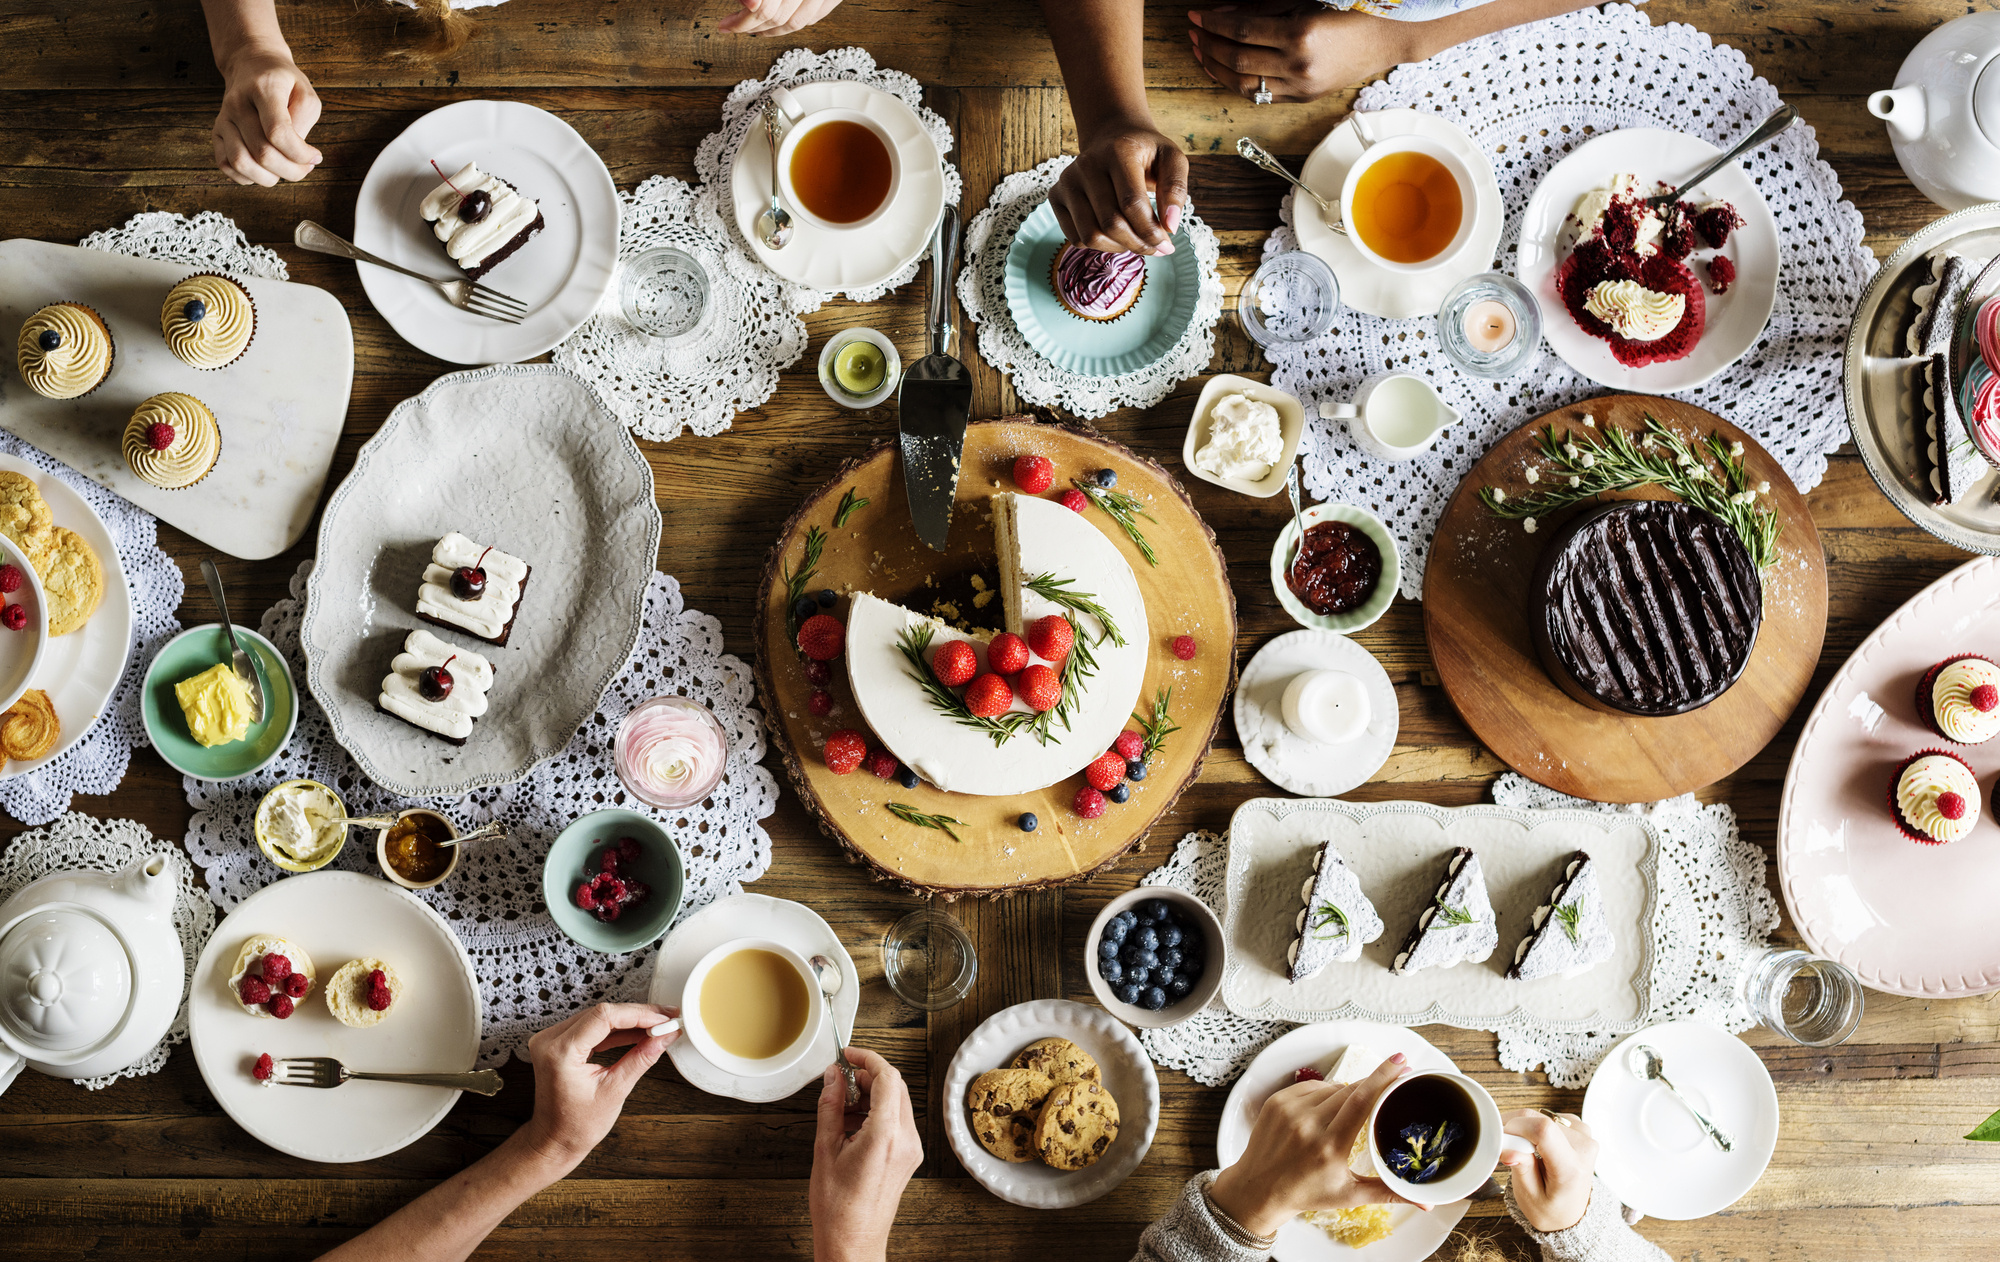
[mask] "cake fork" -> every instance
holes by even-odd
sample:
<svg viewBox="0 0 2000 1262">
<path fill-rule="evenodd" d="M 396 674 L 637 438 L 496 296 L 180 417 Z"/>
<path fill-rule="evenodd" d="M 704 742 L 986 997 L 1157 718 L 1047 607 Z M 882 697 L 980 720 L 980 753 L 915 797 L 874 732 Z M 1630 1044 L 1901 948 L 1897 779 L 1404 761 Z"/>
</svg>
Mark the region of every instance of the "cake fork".
<svg viewBox="0 0 2000 1262">
<path fill-rule="evenodd" d="M 322 1088 L 335 1088 L 352 1079 L 382 1081 L 465 1090 L 487 1096 L 497 1094 L 504 1084 L 497 1071 L 490 1070 L 450 1073 L 375 1073 L 349 1070 L 339 1059 L 328 1057 L 293 1057 L 276 1060 L 273 1081 L 285 1085 Z"/>
<path fill-rule="evenodd" d="M 433 286 L 455 307 L 498 321 L 519 324 L 529 311 L 525 303 L 471 280 L 461 279 L 439 280 L 408 269 L 369 253 L 313 221 L 300 221 L 295 229 L 294 242 L 300 248 L 347 259 L 365 262 L 391 270 Z"/>
</svg>

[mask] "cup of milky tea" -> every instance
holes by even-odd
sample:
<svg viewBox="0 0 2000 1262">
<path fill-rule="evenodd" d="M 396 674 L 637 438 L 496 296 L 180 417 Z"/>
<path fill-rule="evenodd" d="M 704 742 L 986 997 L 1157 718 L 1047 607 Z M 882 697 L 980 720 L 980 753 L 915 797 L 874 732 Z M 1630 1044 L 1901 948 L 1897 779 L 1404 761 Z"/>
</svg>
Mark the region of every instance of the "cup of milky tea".
<svg viewBox="0 0 2000 1262">
<path fill-rule="evenodd" d="M 771 939 L 746 937 L 726 942 L 701 957 L 690 974 L 683 993 L 680 1022 L 689 1039 L 701 1054 L 724 1071 L 744 1077 L 770 1076 L 790 1068 L 804 1056 L 822 1028 L 826 1003 L 806 959 L 790 947 Z"/>
</svg>

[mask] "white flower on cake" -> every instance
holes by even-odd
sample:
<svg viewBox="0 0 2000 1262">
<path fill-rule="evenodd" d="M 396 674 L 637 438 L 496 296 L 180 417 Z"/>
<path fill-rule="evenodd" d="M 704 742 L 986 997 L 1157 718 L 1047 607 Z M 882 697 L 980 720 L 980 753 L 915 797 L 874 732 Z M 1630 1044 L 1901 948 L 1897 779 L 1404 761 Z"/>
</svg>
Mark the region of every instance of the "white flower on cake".
<svg viewBox="0 0 2000 1262">
<path fill-rule="evenodd" d="M 1214 476 L 1255 481 L 1267 477 L 1283 454 L 1284 440 L 1278 412 L 1268 404 L 1241 393 L 1225 395 L 1210 410 L 1210 434 L 1207 442 L 1196 452 L 1195 467 Z"/>
<path fill-rule="evenodd" d="M 1640 342 L 1657 340 L 1673 330 L 1681 323 L 1685 310 L 1685 298 L 1678 294 L 1664 294 L 1649 290 L 1635 280 L 1602 281 L 1591 288 L 1584 302 L 1585 309 L 1608 325 L 1620 336 L 1628 340 Z"/>
</svg>

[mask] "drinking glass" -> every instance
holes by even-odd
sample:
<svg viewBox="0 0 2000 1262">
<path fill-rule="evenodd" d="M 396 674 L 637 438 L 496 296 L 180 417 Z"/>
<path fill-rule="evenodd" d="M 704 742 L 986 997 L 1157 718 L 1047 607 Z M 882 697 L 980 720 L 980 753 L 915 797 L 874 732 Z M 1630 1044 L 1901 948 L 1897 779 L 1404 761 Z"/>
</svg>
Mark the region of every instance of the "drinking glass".
<svg viewBox="0 0 2000 1262">
<path fill-rule="evenodd" d="M 1323 335 L 1331 327 L 1339 307 L 1339 286 L 1333 272 L 1321 259 L 1300 249 L 1276 255 L 1262 263 L 1238 295 L 1237 315 L 1246 335 L 1261 347 L 1299 344 Z"/>
<path fill-rule="evenodd" d="M 709 309 L 710 283 L 708 272 L 701 260 L 673 246 L 660 246 L 642 253 L 624 263 L 619 284 L 620 313 L 628 324 L 660 342 L 677 343 L 695 336 L 701 328 Z"/>
<path fill-rule="evenodd" d="M 1863 1012 L 1862 986 L 1854 973 L 1841 964 L 1794 949 L 1772 949 L 1750 964 L 1743 983 L 1745 1003 L 1760 1023 L 1805 1047 L 1830 1047 L 1844 1042 L 1858 1028 Z"/>
<path fill-rule="evenodd" d="M 971 939 L 957 921 L 935 901 L 895 922 L 883 939 L 882 952 L 886 977 L 893 992 L 907 1004 L 927 1012 L 949 1008 L 964 999 L 970 990 L 979 967 Z"/>
</svg>

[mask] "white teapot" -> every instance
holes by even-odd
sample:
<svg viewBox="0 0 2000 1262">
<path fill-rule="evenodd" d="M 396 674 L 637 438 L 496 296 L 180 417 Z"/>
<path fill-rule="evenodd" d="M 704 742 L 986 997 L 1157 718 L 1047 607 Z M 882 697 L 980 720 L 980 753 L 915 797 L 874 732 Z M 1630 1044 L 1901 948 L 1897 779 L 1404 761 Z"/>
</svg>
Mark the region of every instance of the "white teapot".
<svg viewBox="0 0 2000 1262">
<path fill-rule="evenodd" d="M 1933 30 L 1905 57 L 1892 89 L 1873 93 L 1868 99 L 1869 112 L 1887 123 L 1896 157 L 1911 182 L 1926 196 L 1949 211 L 2000 199 L 2000 67 L 2000 12 L 1988 11 L 1960 17 Z"/>
<path fill-rule="evenodd" d="M 178 1011 L 185 983 L 185 957 L 172 918 L 177 880 L 171 855 L 149 855 L 116 874 L 84 870 L 54 873 L 32 882 L 0 906 L 0 1092 L 27 1066 L 53 1076 L 87 1079 L 123 1070 L 148 1053 L 168 1031 Z"/>
</svg>

